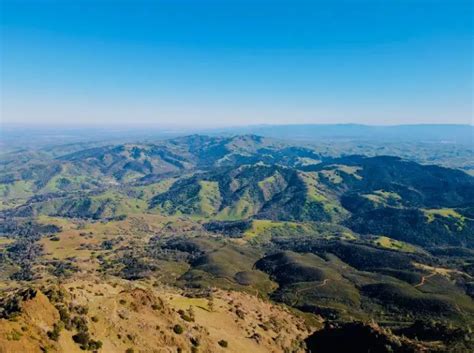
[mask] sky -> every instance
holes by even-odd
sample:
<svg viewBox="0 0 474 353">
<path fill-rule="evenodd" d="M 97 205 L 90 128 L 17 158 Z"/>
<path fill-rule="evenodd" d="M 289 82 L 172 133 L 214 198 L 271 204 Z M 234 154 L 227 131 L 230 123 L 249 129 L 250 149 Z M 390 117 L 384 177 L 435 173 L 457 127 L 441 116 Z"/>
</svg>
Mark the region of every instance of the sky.
<svg viewBox="0 0 474 353">
<path fill-rule="evenodd" d="M 180 126 L 230 126 L 252 124 L 323 123 L 400 124 L 427 123 L 450 123 L 473 124 L 473 6 L 471 0 L 315 0 L 311 1 L 247 0 L 172 0 L 168 1 L 80 0 L 0 0 L 1 41 L 0 46 L 1 122 L 33 125 L 96 124 L 104 125 L 141 124 Z"/>
</svg>

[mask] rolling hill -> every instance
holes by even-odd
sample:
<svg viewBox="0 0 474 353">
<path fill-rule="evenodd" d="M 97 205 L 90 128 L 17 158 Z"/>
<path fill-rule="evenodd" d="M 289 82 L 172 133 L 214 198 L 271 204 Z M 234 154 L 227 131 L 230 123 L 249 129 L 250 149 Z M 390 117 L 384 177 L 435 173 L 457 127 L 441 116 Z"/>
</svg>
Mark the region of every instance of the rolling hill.
<svg viewBox="0 0 474 353">
<path fill-rule="evenodd" d="M 9 312 L 0 314 L 0 346 L 16 347 L 20 343 L 35 353 L 39 348 L 18 324 L 35 333 L 36 341 L 53 352 L 101 348 L 116 352 L 139 348 L 140 325 L 154 325 L 163 339 L 151 340 L 159 347 L 212 351 L 248 349 L 265 352 L 276 344 L 280 351 L 303 352 L 325 347 L 337 336 L 350 338 L 357 331 L 373 346 L 417 352 L 468 352 L 474 341 L 471 334 L 474 314 L 474 178 L 461 170 L 421 164 L 400 157 L 348 155 L 338 157 L 323 155 L 314 149 L 254 135 L 222 137 L 194 135 L 153 142 L 94 145 L 55 147 L 50 150 L 11 152 L 2 157 L 0 176 L 0 299 Z M 41 306 L 50 321 L 32 320 L 29 306 Z M 94 315 L 90 315 L 72 305 L 79 297 Z M 114 327 L 105 324 L 99 305 L 113 317 Z M 222 332 L 212 321 L 220 319 L 232 335 Z M 33 288 L 38 295 L 24 298 L 23 287 Z M 78 316 L 74 323 L 63 317 L 66 301 L 69 315 Z M 51 296 L 50 288 L 68 293 Z M 167 308 L 161 316 L 152 306 Z M 115 333 L 113 337 L 104 334 L 105 329 Z M 289 333 L 284 327 L 296 327 Z"/>
</svg>

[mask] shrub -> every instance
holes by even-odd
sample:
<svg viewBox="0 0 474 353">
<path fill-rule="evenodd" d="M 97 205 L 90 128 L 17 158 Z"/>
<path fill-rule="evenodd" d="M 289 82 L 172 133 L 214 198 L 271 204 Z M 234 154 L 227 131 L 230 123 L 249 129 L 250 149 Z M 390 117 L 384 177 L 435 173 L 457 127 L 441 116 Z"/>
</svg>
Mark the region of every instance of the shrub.
<svg viewBox="0 0 474 353">
<path fill-rule="evenodd" d="M 88 308 L 89 307 L 85 306 L 78 305 L 74 307 L 74 310 L 80 315 L 86 315 L 88 312 Z"/>
<path fill-rule="evenodd" d="M 183 310 L 181 309 L 177 311 L 179 312 L 178 313 L 183 320 L 189 322 L 194 322 L 194 315 L 192 311 L 191 311 L 187 313 Z"/>
<path fill-rule="evenodd" d="M 71 322 L 73 327 L 75 327 L 78 331 L 83 332 L 89 331 L 88 330 L 88 328 L 86 319 L 84 317 L 76 316 L 71 320 Z"/>
<path fill-rule="evenodd" d="M 226 348 L 228 347 L 228 342 L 225 340 L 219 340 L 218 343 L 221 347 Z"/>
<path fill-rule="evenodd" d="M 177 324 L 173 327 L 173 331 L 177 334 L 182 334 L 184 331 L 183 327 L 181 325 Z"/>
<path fill-rule="evenodd" d="M 99 340 L 90 340 L 88 344 L 88 350 L 97 350 L 101 348 L 102 346 L 102 342 Z"/>
<path fill-rule="evenodd" d="M 69 311 L 63 306 L 61 306 L 57 305 L 56 307 L 59 313 L 61 322 L 65 323 L 64 324 L 66 329 L 70 330 L 72 327 L 71 321 L 71 317 Z"/>
<path fill-rule="evenodd" d="M 48 337 L 52 340 L 56 341 L 59 339 L 61 330 L 62 330 L 63 324 L 54 323 L 53 330 L 47 332 Z"/>
<path fill-rule="evenodd" d="M 238 317 L 243 320 L 245 318 L 245 314 L 241 309 L 237 309 L 236 312 L 235 312 Z"/>
<path fill-rule="evenodd" d="M 89 344 L 90 336 L 88 332 L 78 332 L 78 333 L 72 336 L 73 341 L 78 344 L 80 345 L 81 349 L 87 349 Z"/>
<path fill-rule="evenodd" d="M 190 340 L 191 344 L 196 347 L 200 346 L 200 342 L 199 338 L 195 337 L 197 338 L 191 337 Z"/>
<path fill-rule="evenodd" d="M 72 337 L 72 338 L 75 343 L 79 344 L 81 349 L 95 351 L 101 348 L 103 344 L 100 340 L 95 340 L 91 339 L 89 333 L 87 332 L 79 332 L 73 336 Z"/>
</svg>

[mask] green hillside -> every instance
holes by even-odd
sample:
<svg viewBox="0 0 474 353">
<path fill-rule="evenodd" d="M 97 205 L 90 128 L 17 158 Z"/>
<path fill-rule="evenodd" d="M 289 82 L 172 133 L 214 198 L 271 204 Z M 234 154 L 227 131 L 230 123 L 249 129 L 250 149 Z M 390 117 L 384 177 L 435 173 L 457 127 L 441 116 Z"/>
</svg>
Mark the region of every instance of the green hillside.
<svg viewBox="0 0 474 353">
<path fill-rule="evenodd" d="M 33 153 L 27 151 L 6 154 L 0 172 L 0 299 L 2 287 L 12 288 L 78 281 L 80 276 L 97 276 L 97 283 L 148 286 L 167 294 L 178 292 L 189 300 L 209 302 L 215 292 L 230 296 L 238 294 L 265 299 L 259 303 L 283 304 L 286 311 L 321 329 L 312 335 L 311 329 L 294 344 L 300 348 L 324 340 L 335 332 L 349 334 L 354 330 L 391 347 L 420 347 L 437 352 L 465 352 L 474 340 L 471 333 L 474 322 L 474 177 L 458 170 L 420 164 L 395 157 L 349 155 L 337 158 L 324 156 L 309 148 L 251 135 L 219 137 L 193 135 L 153 143 L 97 144 L 85 149 L 71 146 Z M 241 323 L 252 309 L 227 299 L 217 305 L 228 305 Z M 251 324 L 267 333 L 271 323 Z M 182 308 L 181 320 L 193 320 Z M 205 316 L 213 313 L 206 304 Z"/>
</svg>

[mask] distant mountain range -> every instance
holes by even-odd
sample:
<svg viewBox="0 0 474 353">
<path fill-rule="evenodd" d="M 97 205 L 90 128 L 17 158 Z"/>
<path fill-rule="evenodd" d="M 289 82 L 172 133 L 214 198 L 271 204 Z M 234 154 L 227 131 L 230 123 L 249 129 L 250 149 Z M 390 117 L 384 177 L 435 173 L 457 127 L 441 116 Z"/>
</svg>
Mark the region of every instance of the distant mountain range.
<svg viewBox="0 0 474 353">
<path fill-rule="evenodd" d="M 474 144 L 474 125 L 460 125 L 440 124 L 379 126 L 355 124 L 290 124 L 288 125 L 266 125 L 230 128 L 219 130 L 218 133 L 246 134 L 255 134 L 268 137 L 309 141 L 322 138 L 327 139 L 333 138 L 342 139 L 352 139 L 386 141 L 388 139 L 392 141 L 435 142 L 442 142 L 468 144 Z"/>
<path fill-rule="evenodd" d="M 230 221 L 254 218 L 278 221 L 320 221 L 340 223 L 361 234 L 381 234 L 419 245 L 437 244 L 474 245 L 474 222 L 472 214 L 474 195 L 474 178 L 460 171 L 434 166 L 425 166 L 395 157 L 365 157 L 355 155 L 335 158 L 321 155 L 309 148 L 294 146 L 276 140 L 254 135 L 243 135 L 228 137 L 213 137 L 198 135 L 190 135 L 152 144 L 125 144 L 91 148 L 48 159 L 29 160 L 22 164 L 16 159 L 4 160 L 5 169 L 0 175 L 5 204 L 15 204 L 17 199 L 30 199 L 22 206 L 5 211 L 16 215 L 41 214 L 99 218 L 120 216 L 136 210 L 156 212 L 166 215 L 184 215 Z"/>
<path fill-rule="evenodd" d="M 276 125 L 255 125 L 212 129 L 191 127 L 162 127 L 158 125 L 153 125 L 109 126 L 77 126 L 66 127 L 10 125 L 0 125 L 0 141 L 5 147 L 36 146 L 40 145 L 44 146 L 71 143 L 98 141 L 113 141 L 117 143 L 121 140 L 153 140 L 170 138 L 192 134 L 222 135 L 223 134 L 232 135 L 253 134 L 268 137 L 290 140 L 313 142 L 317 139 L 340 139 L 382 141 L 438 142 L 452 143 L 472 145 L 474 140 L 474 125 L 438 124 L 404 125 L 382 126 L 355 124 L 298 124 Z"/>
</svg>

